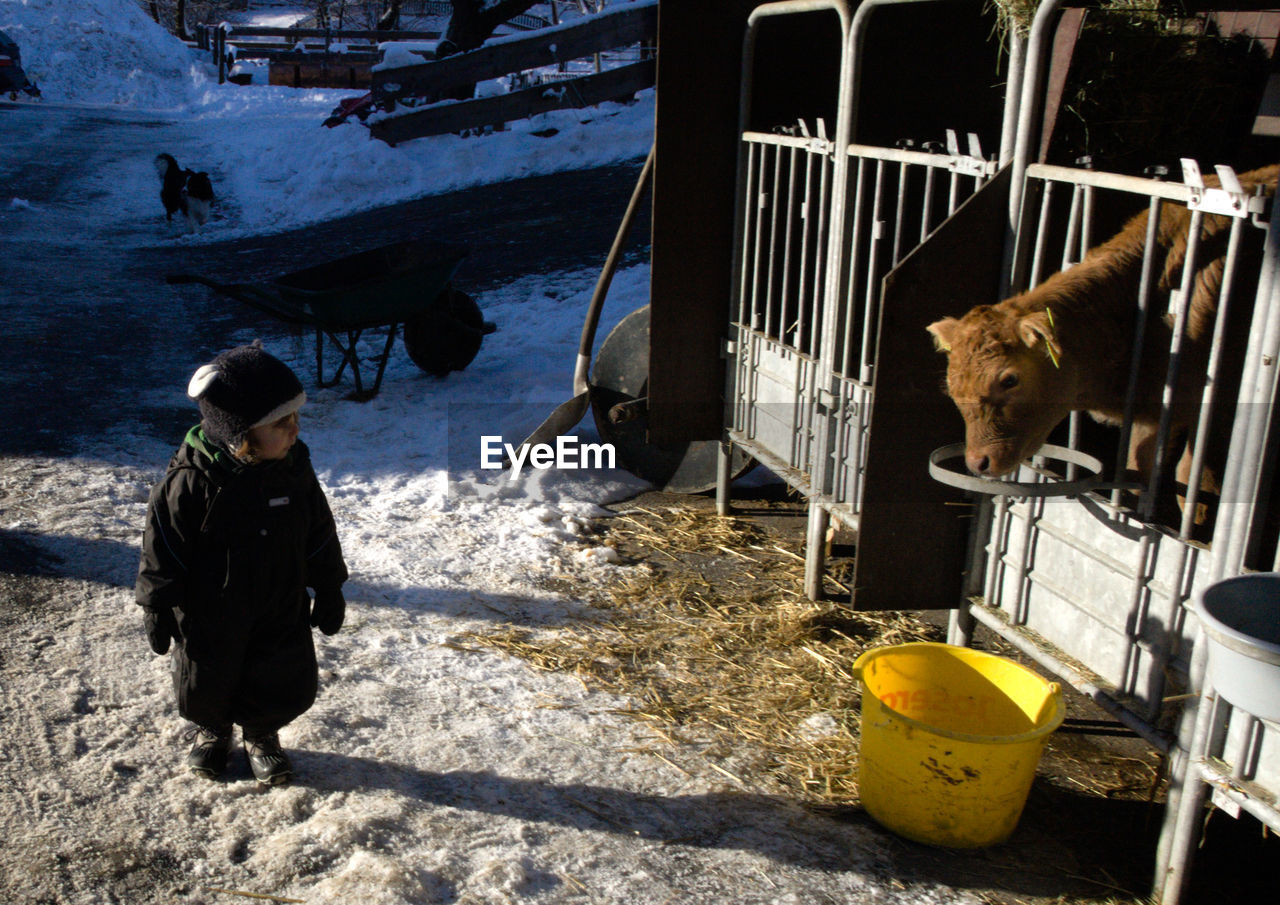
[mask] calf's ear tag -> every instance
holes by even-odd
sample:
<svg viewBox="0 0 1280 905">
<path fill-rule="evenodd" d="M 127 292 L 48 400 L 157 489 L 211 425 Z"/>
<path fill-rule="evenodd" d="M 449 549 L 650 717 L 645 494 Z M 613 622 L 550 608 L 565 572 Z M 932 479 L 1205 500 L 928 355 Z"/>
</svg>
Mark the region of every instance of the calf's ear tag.
<svg viewBox="0 0 1280 905">
<path fill-rule="evenodd" d="M 273 498 L 268 501 L 269 507 L 278 507 L 288 505 L 290 501 L 290 499 L 287 495 L 282 497 Z"/>
<path fill-rule="evenodd" d="M 1047 352 L 1055 368 L 1060 368 L 1060 364 L 1055 339 L 1053 335 L 1056 331 L 1051 309 L 1046 306 L 1045 310 L 1051 335 L 1047 338 L 1045 343 Z"/>
</svg>

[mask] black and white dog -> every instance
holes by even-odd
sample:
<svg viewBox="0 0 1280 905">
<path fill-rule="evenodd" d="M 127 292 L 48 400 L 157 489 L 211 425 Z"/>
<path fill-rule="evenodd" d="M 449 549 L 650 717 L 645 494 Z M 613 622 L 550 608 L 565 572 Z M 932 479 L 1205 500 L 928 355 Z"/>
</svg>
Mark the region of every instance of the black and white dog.
<svg viewBox="0 0 1280 905">
<path fill-rule="evenodd" d="M 214 199 L 214 195 L 208 174 L 180 168 L 173 155 L 162 153 L 155 158 L 155 166 L 162 183 L 160 197 L 166 213 L 167 220 L 171 221 L 174 213 L 181 212 L 185 219 L 188 232 L 194 232 L 209 219 L 211 205 Z"/>
</svg>

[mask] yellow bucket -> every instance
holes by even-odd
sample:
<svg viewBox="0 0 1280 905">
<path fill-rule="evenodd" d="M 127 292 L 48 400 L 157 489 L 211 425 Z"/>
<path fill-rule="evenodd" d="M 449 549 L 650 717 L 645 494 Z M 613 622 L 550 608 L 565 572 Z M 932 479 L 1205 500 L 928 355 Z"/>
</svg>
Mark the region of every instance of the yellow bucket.
<svg viewBox="0 0 1280 905">
<path fill-rule="evenodd" d="M 859 786 L 862 805 L 877 822 L 901 836 L 923 843 L 954 848 L 978 848 L 1003 841 L 1012 833 L 1024 808 L 1047 736 L 1060 725 L 1066 713 L 1060 687 L 1007 658 L 945 644 L 918 642 L 864 651 L 853 666 L 863 685 Z"/>
</svg>

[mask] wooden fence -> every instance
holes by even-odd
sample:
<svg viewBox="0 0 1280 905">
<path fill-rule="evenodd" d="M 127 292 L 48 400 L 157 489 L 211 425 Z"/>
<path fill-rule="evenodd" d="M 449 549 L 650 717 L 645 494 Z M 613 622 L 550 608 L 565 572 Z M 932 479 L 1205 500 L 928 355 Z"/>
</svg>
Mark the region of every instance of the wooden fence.
<svg viewBox="0 0 1280 905">
<path fill-rule="evenodd" d="M 370 121 L 372 135 L 390 144 L 485 125 L 496 125 L 556 109 L 584 107 L 628 96 L 655 84 L 656 63 L 651 51 L 657 32 L 657 0 L 641 0 L 574 22 L 539 30 L 527 36 L 499 38 L 477 49 L 432 62 L 391 68 L 373 69 L 371 87 L 375 107 L 390 114 Z M 441 100 L 456 89 L 517 72 L 555 66 L 638 43 L 642 49 L 639 60 L 577 77 L 564 77 L 498 96 L 464 100 Z"/>
<path fill-rule="evenodd" d="M 346 78 L 278 82 L 272 77 L 272 84 L 291 84 L 295 87 L 368 87 L 370 70 L 381 59 L 378 47 L 382 42 L 439 40 L 441 33 L 429 31 L 392 31 L 240 26 L 224 23 L 217 25 L 203 25 L 196 28 L 197 46 L 211 53 L 220 84 L 227 81 L 234 59 L 266 59 L 274 72 L 283 71 L 282 67 L 295 68 L 299 71 L 322 70 L 358 72 L 357 82 L 349 84 Z"/>
</svg>

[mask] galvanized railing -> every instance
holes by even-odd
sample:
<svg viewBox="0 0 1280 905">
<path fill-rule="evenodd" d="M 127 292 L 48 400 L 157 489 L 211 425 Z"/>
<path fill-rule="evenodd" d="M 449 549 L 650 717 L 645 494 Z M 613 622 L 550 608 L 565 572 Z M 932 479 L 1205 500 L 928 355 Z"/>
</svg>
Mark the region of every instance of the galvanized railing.
<svg viewBox="0 0 1280 905">
<path fill-rule="evenodd" d="M 1280 830 L 1280 731 L 1266 724 L 1215 701 L 1204 675 L 1205 646 L 1187 605 L 1192 596 L 1214 581 L 1255 567 L 1275 568 L 1280 562 L 1258 547 L 1259 528 L 1268 517 L 1263 461 L 1272 427 L 1280 336 L 1280 231 L 1273 215 L 1261 266 L 1240 256 L 1264 203 L 1235 187 L 1231 171 L 1220 171 L 1222 188 L 1205 188 L 1195 167 L 1185 171 L 1183 184 L 1032 164 L 1032 149 L 1039 127 L 1050 42 L 1063 0 L 1042 0 L 1030 33 L 1014 151 L 1004 296 L 1039 283 L 1047 271 L 1071 266 L 1101 239 L 1090 227 L 1100 192 L 1123 192 L 1145 198 L 1150 216 L 1145 248 L 1153 248 L 1157 219 L 1170 203 L 1190 208 L 1186 260 L 1180 273 L 1164 274 L 1169 292 L 1157 296 L 1155 261 L 1145 261 L 1134 300 L 1135 336 L 1142 337 L 1151 318 L 1168 317 L 1172 338 L 1153 462 L 1136 509 L 1121 488 L 1073 499 L 985 497 L 976 521 L 969 589 L 976 597 L 953 617 L 951 641 L 968 644 L 976 619 L 1081 691 L 1169 756 L 1170 788 L 1157 859 L 1156 891 L 1164 905 L 1178 905 L 1184 889 L 1203 807 L 1212 788 L 1215 803 L 1234 814 L 1248 812 L 1272 828 Z M 1230 217 L 1225 270 L 1205 371 L 1186 499 L 1180 516 L 1161 524 L 1155 505 L 1162 496 L 1172 409 L 1204 224 L 1210 216 Z M 1235 411 L 1211 542 L 1193 537 L 1206 445 L 1216 414 Z M 1222 396 L 1223 326 L 1232 309 L 1255 300 L 1234 288 L 1255 275 L 1258 285 L 1239 396 Z M 1134 345 L 1112 480 L 1123 482 L 1134 415 L 1136 376 L 1143 357 L 1155 351 Z M 1050 250 L 1047 239 L 1054 216 L 1065 216 L 1063 248 Z M 1071 420 L 1067 445 L 1081 444 L 1082 424 L 1078 415 Z M 1064 189 L 1072 194 L 1064 214 L 1053 196 Z M 1152 306 L 1161 296 L 1169 298 L 1168 311 Z M 1020 480 L 1041 480 L 1025 469 Z"/>
</svg>

